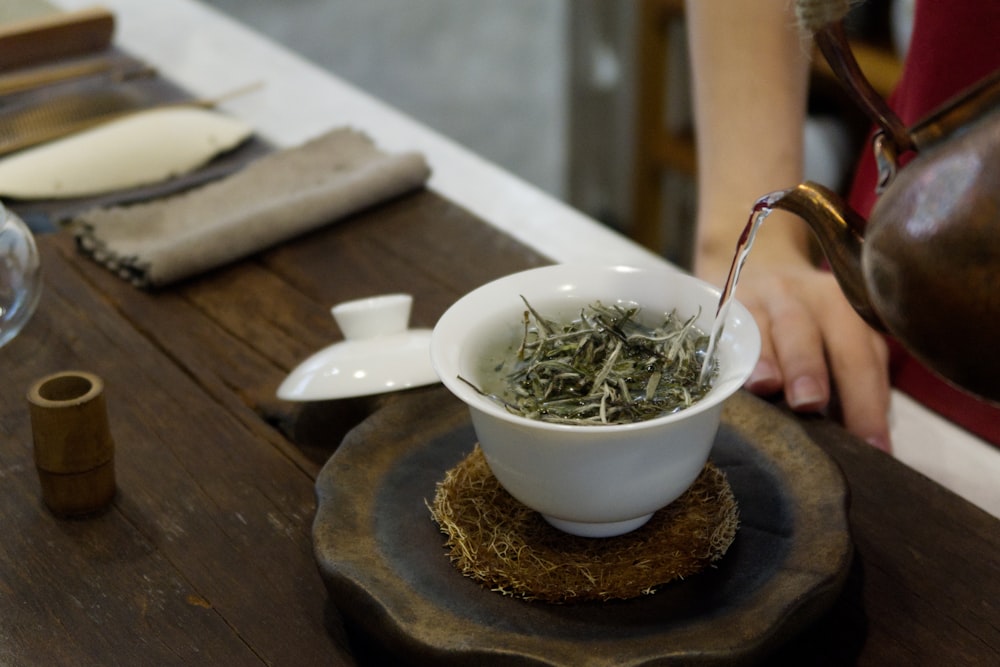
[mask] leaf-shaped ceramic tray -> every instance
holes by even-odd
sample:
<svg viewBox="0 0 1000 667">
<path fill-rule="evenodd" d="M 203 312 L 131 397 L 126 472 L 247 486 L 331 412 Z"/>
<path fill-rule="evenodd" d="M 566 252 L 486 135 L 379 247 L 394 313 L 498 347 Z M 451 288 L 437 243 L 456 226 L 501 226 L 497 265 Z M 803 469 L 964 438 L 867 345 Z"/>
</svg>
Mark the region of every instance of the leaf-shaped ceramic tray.
<svg viewBox="0 0 1000 667">
<path fill-rule="evenodd" d="M 759 399 L 740 393 L 728 403 L 711 458 L 726 474 L 740 507 L 741 525 L 734 542 L 718 567 L 665 587 L 654 595 L 623 602 L 552 605 L 511 598 L 486 590 L 451 566 L 443 546 L 444 540 L 424 503 L 433 499 L 437 482 L 473 448 L 475 437 L 464 406 L 438 387 L 397 395 L 348 435 L 323 469 L 316 483 L 319 504 L 313 530 L 315 553 L 334 605 L 352 629 L 401 660 L 418 664 L 518 664 L 561 665 L 724 664 L 757 662 L 829 608 L 843 586 L 853 553 L 847 522 L 847 490 L 840 470 L 792 419 Z"/>
</svg>

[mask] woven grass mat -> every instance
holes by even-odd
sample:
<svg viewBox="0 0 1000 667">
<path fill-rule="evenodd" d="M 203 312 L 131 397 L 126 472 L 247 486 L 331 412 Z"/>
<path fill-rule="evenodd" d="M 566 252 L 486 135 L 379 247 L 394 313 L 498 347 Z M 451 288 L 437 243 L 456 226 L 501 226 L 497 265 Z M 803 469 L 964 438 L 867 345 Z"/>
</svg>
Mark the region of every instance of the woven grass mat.
<svg viewBox="0 0 1000 667">
<path fill-rule="evenodd" d="M 559 603 L 628 599 L 651 594 L 667 583 L 690 576 L 723 557 L 735 537 L 738 524 L 738 507 L 724 474 L 709 462 L 694 483 L 680 498 L 656 513 L 643 527 L 621 536 L 606 538 L 587 538 L 570 535 L 551 526 L 538 514 L 510 496 L 495 479 L 478 444 L 470 454 L 447 473 L 437 487 L 430 514 L 447 537 L 445 544 L 451 562 L 465 575 L 496 592 L 523 599 Z"/>
</svg>

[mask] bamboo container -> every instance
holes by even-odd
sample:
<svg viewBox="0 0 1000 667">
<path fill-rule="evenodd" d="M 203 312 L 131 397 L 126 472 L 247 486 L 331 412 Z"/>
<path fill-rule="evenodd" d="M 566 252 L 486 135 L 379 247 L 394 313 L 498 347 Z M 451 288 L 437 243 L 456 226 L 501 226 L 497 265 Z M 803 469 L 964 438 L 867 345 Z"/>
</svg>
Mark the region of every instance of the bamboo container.
<svg viewBox="0 0 1000 667">
<path fill-rule="evenodd" d="M 33 434 L 34 458 L 45 504 L 56 516 L 67 517 L 90 514 L 106 508 L 115 495 L 114 446 L 108 421 L 103 382 L 97 375 L 83 371 L 66 371 L 40 378 L 30 388 L 27 395 Z"/>
</svg>

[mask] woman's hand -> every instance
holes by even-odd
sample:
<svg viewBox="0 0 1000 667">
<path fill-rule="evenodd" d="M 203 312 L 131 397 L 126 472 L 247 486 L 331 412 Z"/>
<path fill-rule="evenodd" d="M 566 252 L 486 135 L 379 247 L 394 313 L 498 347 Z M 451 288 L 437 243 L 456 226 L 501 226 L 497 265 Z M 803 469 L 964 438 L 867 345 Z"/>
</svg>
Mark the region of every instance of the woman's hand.
<svg viewBox="0 0 1000 667">
<path fill-rule="evenodd" d="M 781 392 L 792 409 L 805 412 L 824 411 L 831 400 L 831 378 L 835 387 L 843 422 L 849 431 L 880 449 L 890 451 L 888 416 L 890 393 L 887 346 L 881 335 L 869 328 L 846 301 L 832 274 L 804 263 L 788 267 L 754 267 L 752 250 L 736 290 L 736 298 L 750 310 L 761 332 L 762 346 L 760 359 L 746 386 L 752 392 L 765 396 Z"/>
</svg>

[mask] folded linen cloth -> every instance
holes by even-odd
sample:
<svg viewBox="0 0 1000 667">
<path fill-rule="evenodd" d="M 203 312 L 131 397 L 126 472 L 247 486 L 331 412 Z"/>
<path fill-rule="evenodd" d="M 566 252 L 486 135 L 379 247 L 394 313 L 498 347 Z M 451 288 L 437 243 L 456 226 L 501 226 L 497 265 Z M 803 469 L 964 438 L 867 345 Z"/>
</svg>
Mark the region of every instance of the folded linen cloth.
<svg viewBox="0 0 1000 667">
<path fill-rule="evenodd" d="M 236 173 L 190 191 L 148 203 L 91 210 L 76 216 L 71 223 L 80 250 L 139 287 L 160 287 L 241 258 L 422 186 L 431 174 L 424 157 L 417 153 L 388 154 L 379 150 L 367 136 L 349 128 L 338 128 L 295 148 L 286 149 L 267 154 Z"/>
</svg>

